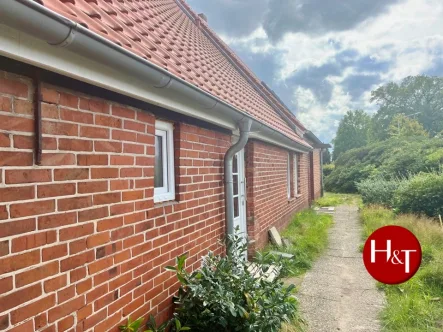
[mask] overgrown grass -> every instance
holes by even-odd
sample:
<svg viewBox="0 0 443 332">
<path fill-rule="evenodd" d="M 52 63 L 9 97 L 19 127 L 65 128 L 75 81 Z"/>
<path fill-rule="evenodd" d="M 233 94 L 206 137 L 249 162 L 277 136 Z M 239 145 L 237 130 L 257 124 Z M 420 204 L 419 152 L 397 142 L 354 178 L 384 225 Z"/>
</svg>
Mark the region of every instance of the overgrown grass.
<svg viewBox="0 0 443 332">
<path fill-rule="evenodd" d="M 289 239 L 292 245 L 289 247 L 282 247 L 276 248 L 271 245 L 265 248 L 265 252 L 272 250 L 293 254 L 296 257 L 286 265 L 287 270 L 286 275 L 289 277 L 299 276 L 311 268 L 313 262 L 324 250 L 327 246 L 328 240 L 328 230 L 332 222 L 332 216 L 323 214 L 317 214 L 311 209 L 307 209 L 297 213 L 286 229 L 281 234 L 282 237 Z"/>
<path fill-rule="evenodd" d="M 402 226 L 413 232 L 421 243 L 423 254 L 422 264 L 416 275 L 407 282 L 399 285 L 389 285 L 379 284 L 378 287 L 385 290 L 387 300 L 387 304 L 382 313 L 382 318 L 384 325 L 384 331 L 395 332 L 443 331 L 443 231 L 437 222 L 430 219 L 413 215 L 395 215 L 392 211 L 381 207 L 364 207 L 360 213 L 364 228 L 364 240 L 377 229 L 383 226 L 392 224 Z"/>
<path fill-rule="evenodd" d="M 330 193 L 326 192 L 324 196 L 315 201 L 315 205 L 319 207 L 332 207 L 341 205 L 345 204 L 346 205 L 356 205 L 360 206 L 361 204 L 361 199 L 360 195 L 352 194 L 346 194 Z"/>
</svg>

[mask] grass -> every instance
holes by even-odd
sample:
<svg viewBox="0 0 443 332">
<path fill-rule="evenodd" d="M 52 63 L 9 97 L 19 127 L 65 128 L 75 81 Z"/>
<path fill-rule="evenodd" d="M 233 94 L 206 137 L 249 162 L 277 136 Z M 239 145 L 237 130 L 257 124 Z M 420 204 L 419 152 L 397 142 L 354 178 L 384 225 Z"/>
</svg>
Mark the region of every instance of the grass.
<svg viewBox="0 0 443 332">
<path fill-rule="evenodd" d="M 315 205 L 319 207 L 332 207 L 341 205 L 345 204 L 346 205 L 354 205 L 361 206 L 361 198 L 359 195 L 353 194 L 347 194 L 329 193 L 325 193 L 324 197 L 322 197 L 315 201 Z"/>
<path fill-rule="evenodd" d="M 388 332 L 443 331 L 443 231 L 437 222 L 430 219 L 413 215 L 402 215 L 396 216 L 391 210 L 380 207 L 364 207 L 361 212 L 361 217 L 364 229 L 364 240 L 376 229 L 386 225 L 397 225 L 405 227 L 414 233 L 422 244 L 423 258 L 422 264 L 416 275 L 407 282 L 399 285 L 390 285 L 378 284 L 378 287 L 385 291 L 387 304 L 382 312 L 383 330 Z"/>
</svg>

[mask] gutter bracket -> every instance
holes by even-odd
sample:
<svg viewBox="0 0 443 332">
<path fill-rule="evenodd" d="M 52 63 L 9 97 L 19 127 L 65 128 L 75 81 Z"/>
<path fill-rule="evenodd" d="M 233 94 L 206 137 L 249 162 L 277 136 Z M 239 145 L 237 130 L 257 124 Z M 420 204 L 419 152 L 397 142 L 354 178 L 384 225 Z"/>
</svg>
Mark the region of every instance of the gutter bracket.
<svg viewBox="0 0 443 332">
<path fill-rule="evenodd" d="M 77 23 L 74 23 L 74 24 L 70 29 L 69 33 L 66 38 L 62 41 L 57 43 L 50 43 L 48 42 L 49 45 L 62 48 L 68 47 L 70 45 L 74 42 L 76 35 L 76 33 Z"/>
</svg>

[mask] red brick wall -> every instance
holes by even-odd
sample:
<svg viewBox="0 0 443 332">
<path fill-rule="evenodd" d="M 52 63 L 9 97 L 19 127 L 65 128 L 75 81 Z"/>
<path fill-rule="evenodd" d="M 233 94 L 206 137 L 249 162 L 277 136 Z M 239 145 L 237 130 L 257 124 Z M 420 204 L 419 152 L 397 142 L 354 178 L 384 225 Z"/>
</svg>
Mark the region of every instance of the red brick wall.
<svg viewBox="0 0 443 332">
<path fill-rule="evenodd" d="M 313 153 L 313 157 L 314 167 L 313 166 L 314 174 L 314 198 L 316 199 L 320 197 L 321 197 L 321 178 L 322 174 L 321 169 L 321 149 L 315 149 Z"/>
<path fill-rule="evenodd" d="M 275 225 L 279 230 L 285 227 L 294 213 L 308 206 L 308 167 L 309 159 L 308 154 L 297 154 L 298 166 L 298 179 L 299 195 L 295 195 L 295 198 L 288 199 L 287 190 L 287 177 L 288 151 L 281 148 L 270 145 L 255 140 L 249 142 L 245 149 L 246 172 L 247 182 L 247 209 L 248 231 L 249 238 L 256 241 L 250 245 L 250 254 L 255 250 L 263 247 L 268 242 L 268 229 Z"/>
<path fill-rule="evenodd" d="M 218 241 L 224 236 L 224 211 L 222 177 L 223 156 L 230 143 L 230 136 L 184 124 L 177 124 L 175 131 L 175 149 L 178 202 L 154 206 L 153 195 L 154 116 L 150 113 L 44 85 L 43 93 L 43 150 L 42 166 L 35 166 L 33 156 L 34 133 L 32 81 L 0 71 L 0 330 L 17 331 L 101 331 L 114 330 L 129 315 L 136 318 L 151 312 L 161 318 L 168 315 L 172 296 L 177 287 L 176 278 L 169 272 L 165 272 L 163 266 L 173 263 L 176 256 L 188 251 L 190 268 L 199 267 L 199 257 L 209 249 L 218 254 L 224 251 Z"/>
</svg>

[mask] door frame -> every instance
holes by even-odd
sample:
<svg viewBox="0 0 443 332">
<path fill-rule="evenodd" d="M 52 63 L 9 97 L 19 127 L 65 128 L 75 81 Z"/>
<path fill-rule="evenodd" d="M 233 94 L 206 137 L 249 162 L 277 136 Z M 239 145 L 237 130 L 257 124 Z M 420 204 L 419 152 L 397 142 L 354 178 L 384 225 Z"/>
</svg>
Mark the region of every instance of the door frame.
<svg viewBox="0 0 443 332">
<path fill-rule="evenodd" d="M 238 195 L 233 194 L 234 220 L 234 228 L 239 227 L 242 234 L 247 238 L 248 234 L 246 219 L 246 179 L 245 168 L 244 149 L 243 149 L 235 155 L 237 162 L 237 172 L 234 172 L 234 166 L 233 169 L 233 177 L 238 176 L 237 187 L 238 185 Z M 237 217 L 235 215 L 235 200 L 238 196 L 238 207 L 239 213 Z M 234 183 L 235 186 L 235 180 Z M 234 191 L 235 194 L 235 188 Z"/>
</svg>

